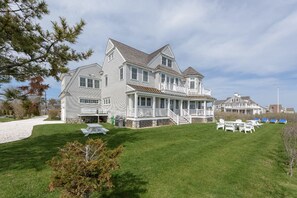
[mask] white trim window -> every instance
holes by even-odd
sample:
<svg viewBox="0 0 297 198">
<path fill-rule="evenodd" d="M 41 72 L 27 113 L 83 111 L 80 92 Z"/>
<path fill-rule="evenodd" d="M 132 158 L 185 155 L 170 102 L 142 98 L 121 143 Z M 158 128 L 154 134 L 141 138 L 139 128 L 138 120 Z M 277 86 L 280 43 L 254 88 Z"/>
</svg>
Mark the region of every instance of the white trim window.
<svg viewBox="0 0 297 198">
<path fill-rule="evenodd" d="M 150 97 L 138 97 L 138 106 L 145 107 L 152 107 L 152 98 Z"/>
<path fill-rule="evenodd" d="M 94 80 L 94 84 L 95 88 L 100 88 L 100 81 L 98 80 Z"/>
<path fill-rule="evenodd" d="M 138 69 L 134 67 L 132 67 L 131 70 L 131 79 L 134 80 L 138 80 Z"/>
<path fill-rule="evenodd" d="M 172 67 L 172 60 L 163 56 L 162 57 L 162 65 L 169 66 L 167 67 Z"/>
<path fill-rule="evenodd" d="M 89 88 L 93 88 L 93 79 L 87 79 L 87 87 Z"/>
<path fill-rule="evenodd" d="M 162 73 L 161 76 L 161 83 L 165 83 L 166 78 L 165 74 Z"/>
<path fill-rule="evenodd" d="M 86 78 L 84 77 L 80 77 L 80 87 L 86 87 Z"/>
<path fill-rule="evenodd" d="M 82 104 L 99 104 L 99 99 L 95 99 L 85 98 L 80 98 L 80 101 L 78 101 Z"/>
<path fill-rule="evenodd" d="M 110 97 L 106 97 L 108 98 L 103 98 L 103 105 L 110 105 L 111 102 Z"/>
<path fill-rule="evenodd" d="M 119 72 L 119 79 L 122 80 L 124 79 L 124 71 L 123 67 L 120 67 Z"/>
<path fill-rule="evenodd" d="M 108 62 L 110 62 L 114 57 L 114 52 L 111 52 L 108 56 Z"/>
<path fill-rule="evenodd" d="M 195 78 L 190 78 L 189 83 L 189 88 L 191 89 L 195 89 Z"/>
<path fill-rule="evenodd" d="M 148 71 L 143 70 L 143 76 L 142 81 L 145 82 L 149 82 Z"/>
</svg>

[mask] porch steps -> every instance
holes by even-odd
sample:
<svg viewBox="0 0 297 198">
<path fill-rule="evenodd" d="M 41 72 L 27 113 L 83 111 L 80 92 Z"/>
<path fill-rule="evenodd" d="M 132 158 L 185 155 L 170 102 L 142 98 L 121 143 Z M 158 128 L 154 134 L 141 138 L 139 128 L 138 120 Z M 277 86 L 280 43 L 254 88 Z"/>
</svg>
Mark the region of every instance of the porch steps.
<svg viewBox="0 0 297 198">
<path fill-rule="evenodd" d="M 179 116 L 179 123 L 180 125 L 185 124 L 189 124 L 189 121 L 182 116 Z"/>
</svg>

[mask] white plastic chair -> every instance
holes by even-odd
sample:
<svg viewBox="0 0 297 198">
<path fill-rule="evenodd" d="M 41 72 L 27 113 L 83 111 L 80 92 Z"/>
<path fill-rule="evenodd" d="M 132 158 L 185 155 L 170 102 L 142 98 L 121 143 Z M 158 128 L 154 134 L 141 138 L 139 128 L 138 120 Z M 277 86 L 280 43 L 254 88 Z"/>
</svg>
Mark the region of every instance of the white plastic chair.
<svg viewBox="0 0 297 198">
<path fill-rule="evenodd" d="M 240 132 L 244 131 L 245 133 L 248 132 L 252 133 L 253 131 L 253 126 L 249 124 L 243 123 L 242 122 L 239 126 L 239 130 Z"/>
<path fill-rule="evenodd" d="M 225 131 L 230 131 L 235 132 L 236 128 L 234 124 L 229 123 L 225 123 L 225 124 L 224 128 L 225 126 Z"/>
<path fill-rule="evenodd" d="M 217 130 L 221 128 L 224 130 L 225 122 L 223 119 L 220 119 L 218 123 L 217 121 Z"/>
</svg>

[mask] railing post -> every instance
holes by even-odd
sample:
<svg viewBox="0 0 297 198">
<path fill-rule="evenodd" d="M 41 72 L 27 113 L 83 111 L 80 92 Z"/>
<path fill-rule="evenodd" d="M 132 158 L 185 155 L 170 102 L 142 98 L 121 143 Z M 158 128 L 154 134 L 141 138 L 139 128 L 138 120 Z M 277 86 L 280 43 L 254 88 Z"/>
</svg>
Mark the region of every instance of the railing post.
<svg viewBox="0 0 297 198">
<path fill-rule="evenodd" d="M 179 115 L 177 115 L 177 125 L 179 125 Z"/>
</svg>

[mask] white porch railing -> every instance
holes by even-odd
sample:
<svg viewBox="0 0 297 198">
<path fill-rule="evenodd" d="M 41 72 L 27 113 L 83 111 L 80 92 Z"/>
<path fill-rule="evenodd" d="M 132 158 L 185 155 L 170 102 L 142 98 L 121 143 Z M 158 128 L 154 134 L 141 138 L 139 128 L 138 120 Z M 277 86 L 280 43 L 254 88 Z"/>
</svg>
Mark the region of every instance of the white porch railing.
<svg viewBox="0 0 297 198">
<path fill-rule="evenodd" d="M 189 111 L 183 110 L 183 117 L 190 123 L 192 123 L 191 115 L 187 112 Z"/>
<path fill-rule="evenodd" d="M 160 86 L 161 91 L 172 91 L 177 92 L 186 93 L 187 91 L 186 87 L 170 83 L 161 83 Z"/>
<path fill-rule="evenodd" d="M 189 115 L 190 113 L 190 115 L 199 116 L 213 116 L 214 114 L 213 110 L 209 109 L 205 110 L 205 114 L 204 111 L 204 109 L 190 109 Z"/>
<path fill-rule="evenodd" d="M 183 93 L 189 95 L 193 96 L 194 95 L 204 95 L 211 96 L 211 90 L 202 88 L 203 89 L 190 89 L 184 86 L 174 84 L 170 83 L 160 83 L 160 90 L 163 91 L 167 91 Z"/>
<path fill-rule="evenodd" d="M 155 111 L 155 116 L 158 117 L 164 117 L 168 116 L 168 109 L 166 108 L 156 108 Z"/>
<path fill-rule="evenodd" d="M 182 109 L 182 114 L 184 118 L 191 122 L 192 115 L 193 116 L 213 116 L 214 114 L 213 110 L 211 109 L 206 109 L 204 112 L 204 109 L 190 109 L 189 111 L 184 109 L 183 111 Z M 171 110 L 169 110 L 166 108 L 156 108 L 155 111 L 155 117 L 169 117 L 175 122 L 177 122 L 179 115 Z M 137 117 L 153 117 L 153 109 L 151 108 L 138 108 L 137 111 Z M 130 109 L 127 109 L 127 116 L 129 117 L 133 117 L 135 116 L 135 112 L 134 108 Z"/>
<path fill-rule="evenodd" d="M 153 115 L 153 109 L 151 108 L 137 108 L 137 117 L 152 117 Z M 127 114 L 127 116 L 132 117 L 136 116 L 135 115 L 135 110 L 133 107 L 132 109 L 128 109 Z"/>
<path fill-rule="evenodd" d="M 204 95 L 211 96 L 211 90 L 202 88 L 201 90 L 193 89 L 188 89 L 187 91 L 187 95 L 193 96 L 194 95 Z"/>
<path fill-rule="evenodd" d="M 179 116 L 169 109 L 168 111 L 168 115 L 178 126 L 179 124 Z"/>
</svg>

